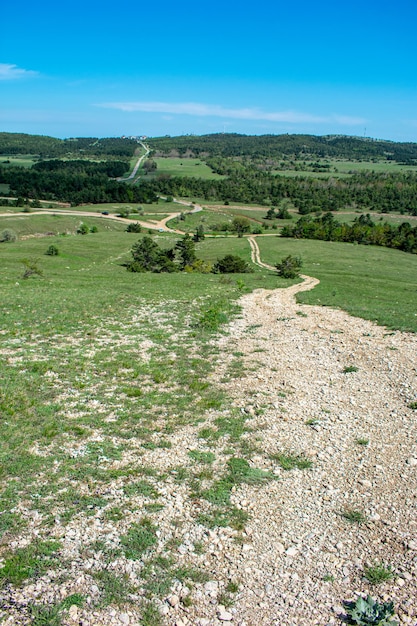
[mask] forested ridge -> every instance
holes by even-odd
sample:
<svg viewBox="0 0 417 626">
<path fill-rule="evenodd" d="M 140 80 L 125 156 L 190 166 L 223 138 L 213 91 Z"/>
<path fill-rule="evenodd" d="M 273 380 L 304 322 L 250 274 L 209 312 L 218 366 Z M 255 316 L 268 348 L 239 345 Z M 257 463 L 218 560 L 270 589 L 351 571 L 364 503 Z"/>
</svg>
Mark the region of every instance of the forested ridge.
<svg viewBox="0 0 417 626">
<path fill-rule="evenodd" d="M 148 143 L 152 150 L 162 155 L 168 155 L 172 152 L 177 152 L 180 156 L 190 153 L 196 156 L 218 156 L 229 157 L 246 155 L 250 157 L 280 157 L 286 155 L 291 155 L 297 158 L 305 156 L 313 156 L 318 158 L 365 159 L 386 159 L 401 162 L 417 162 L 417 143 L 405 142 L 395 142 L 365 138 L 344 136 L 282 135 L 271 135 L 251 136 L 239 134 L 212 134 L 199 136 L 160 137 L 148 139 Z"/>
<path fill-rule="evenodd" d="M 47 136 L 39 135 L 33 135 L 18 133 L 8 133 L 0 132 L 0 155 L 18 155 L 27 154 L 34 155 L 44 158 L 50 158 L 63 157 L 68 155 L 121 156 L 129 157 L 133 155 L 138 145 L 136 140 L 125 138 L 81 138 L 59 139 Z"/>
<path fill-rule="evenodd" d="M 127 153 L 133 154 L 138 145 L 136 140 L 121 138 L 96 139 L 84 138 L 65 140 L 29 135 L 0 133 L 0 153 L 12 148 L 16 153 L 50 154 L 41 158 L 31 168 L 22 168 L 0 159 L 0 183 L 8 185 L 10 195 L 16 197 L 66 201 L 74 204 L 110 202 L 153 202 L 158 195 L 203 199 L 225 203 L 238 202 L 277 206 L 282 200 L 289 199 L 301 215 L 322 211 L 348 210 L 390 212 L 417 215 L 417 173 L 411 170 L 378 172 L 370 170 L 353 173 L 343 178 L 333 176 L 326 162 L 311 161 L 307 165 L 322 171 L 319 178 L 300 173 L 295 176 L 277 175 L 275 169 L 280 167 L 280 159 L 295 159 L 294 163 L 305 167 L 307 159 L 319 159 L 330 154 L 339 158 L 367 158 L 368 162 L 394 159 L 410 162 L 417 158 L 417 144 L 369 140 L 352 137 L 318 137 L 306 135 L 249 136 L 243 135 L 216 135 L 154 138 L 147 141 L 153 152 L 200 154 L 210 168 L 225 178 L 207 179 L 166 174 L 155 171 L 149 177 L 145 169 L 137 185 L 115 180 L 128 170 L 129 160 Z M 49 158 L 54 151 L 67 151 L 72 146 L 71 159 Z M 87 158 L 88 151 L 96 160 Z"/>
</svg>

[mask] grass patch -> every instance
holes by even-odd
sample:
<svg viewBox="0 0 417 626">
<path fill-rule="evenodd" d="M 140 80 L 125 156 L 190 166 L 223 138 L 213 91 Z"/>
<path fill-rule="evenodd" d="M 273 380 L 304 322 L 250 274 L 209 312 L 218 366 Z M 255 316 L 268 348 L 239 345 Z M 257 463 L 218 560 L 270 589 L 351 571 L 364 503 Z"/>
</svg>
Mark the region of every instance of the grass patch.
<svg viewBox="0 0 417 626">
<path fill-rule="evenodd" d="M 132 525 L 126 535 L 122 535 L 120 539 L 126 558 L 134 560 L 140 559 L 142 555 L 156 545 L 157 541 L 156 531 L 157 527 L 153 524 L 149 518 L 144 517 L 137 523 Z"/>
<path fill-rule="evenodd" d="M 363 512 L 362 512 L 358 510 L 351 509 L 347 509 L 341 513 L 342 517 L 346 520 L 351 523 L 360 524 L 365 523 L 367 519 Z"/>
<path fill-rule="evenodd" d="M 364 571 L 365 578 L 373 585 L 377 585 L 392 579 L 394 576 L 391 566 L 387 566 L 382 563 L 376 563 L 373 565 L 365 568 Z"/>
<path fill-rule="evenodd" d="M 301 454 L 296 454 L 284 452 L 285 453 L 278 453 L 270 455 L 270 459 L 276 461 L 281 468 L 287 471 L 294 469 L 298 469 L 302 470 L 311 468 L 313 464 L 311 460 Z"/>
<path fill-rule="evenodd" d="M 56 557 L 56 553 L 60 547 L 59 543 L 52 541 L 37 541 L 23 548 L 18 548 L 14 552 L 7 555 L 4 561 L 4 565 L 0 569 L 0 585 L 11 584 L 19 586 L 26 580 L 40 575 L 57 563 Z"/>
</svg>

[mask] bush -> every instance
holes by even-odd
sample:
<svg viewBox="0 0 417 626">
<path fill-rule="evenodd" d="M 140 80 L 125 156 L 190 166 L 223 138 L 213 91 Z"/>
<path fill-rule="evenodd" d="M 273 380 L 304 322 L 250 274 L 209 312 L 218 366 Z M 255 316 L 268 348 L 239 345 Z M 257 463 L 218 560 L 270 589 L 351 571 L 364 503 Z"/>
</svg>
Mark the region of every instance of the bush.
<svg viewBox="0 0 417 626">
<path fill-rule="evenodd" d="M 18 238 L 16 232 L 10 229 L 6 229 L 1 232 L 0 237 L 0 242 L 6 243 L 9 242 L 13 242 L 17 241 Z"/>
<path fill-rule="evenodd" d="M 89 233 L 90 232 L 90 228 L 86 225 L 87 224 L 81 223 L 76 232 L 79 234 L 84 235 Z"/>
<path fill-rule="evenodd" d="M 97 233 L 98 231 L 97 225 L 96 227 L 95 225 L 90 228 L 90 233 Z"/>
<path fill-rule="evenodd" d="M 127 226 L 126 231 L 127 232 L 137 233 L 141 233 L 142 229 L 141 225 L 137 222 L 133 223 L 131 223 Z"/>
<path fill-rule="evenodd" d="M 46 255 L 53 256 L 57 256 L 59 253 L 58 248 L 54 245 L 50 245 L 45 253 Z"/>
<path fill-rule="evenodd" d="M 213 267 L 213 273 L 248 273 L 253 272 L 253 269 L 249 266 L 245 260 L 238 256 L 232 255 L 229 254 L 222 258 L 217 260 Z"/>
<path fill-rule="evenodd" d="M 282 259 L 281 262 L 275 265 L 279 275 L 285 278 L 297 278 L 301 269 L 302 265 L 302 261 L 300 257 L 293 257 L 292 255 L 288 255 L 288 256 Z"/>
</svg>

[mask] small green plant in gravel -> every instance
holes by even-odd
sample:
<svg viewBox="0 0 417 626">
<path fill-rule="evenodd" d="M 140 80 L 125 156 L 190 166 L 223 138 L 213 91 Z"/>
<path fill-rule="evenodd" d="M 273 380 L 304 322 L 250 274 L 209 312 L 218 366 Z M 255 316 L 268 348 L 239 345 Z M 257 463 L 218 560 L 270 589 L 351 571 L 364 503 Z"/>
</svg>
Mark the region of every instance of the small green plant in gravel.
<svg viewBox="0 0 417 626">
<path fill-rule="evenodd" d="M 355 602 L 351 601 L 345 601 L 344 604 L 347 614 L 345 621 L 346 623 L 361 626 L 397 626 L 398 622 L 390 619 L 394 614 L 394 606 L 392 602 L 385 602 L 381 604 L 368 595 L 366 598 L 360 596 Z"/>
<path fill-rule="evenodd" d="M 312 466 L 312 461 L 306 457 L 300 454 L 284 453 L 270 454 L 270 458 L 278 463 L 284 470 L 288 471 L 294 469 L 310 469 Z"/>
<path fill-rule="evenodd" d="M 355 441 L 356 444 L 362 446 L 367 446 L 369 443 L 369 439 L 367 438 L 357 438 Z"/>
<path fill-rule="evenodd" d="M 211 452 L 206 452 L 195 450 L 190 450 L 188 454 L 192 459 L 199 463 L 207 464 L 211 464 L 214 462 L 215 458 L 215 454 Z"/>
<path fill-rule="evenodd" d="M 395 576 L 390 565 L 387 566 L 382 563 L 376 563 L 366 568 L 365 567 L 364 572 L 365 577 L 371 584 L 375 585 L 390 580 Z"/>
<path fill-rule="evenodd" d="M 43 604 L 39 605 L 35 604 L 31 604 L 29 607 L 29 613 L 31 618 L 31 622 L 30 622 L 32 626 L 61 626 L 62 622 L 61 613 L 61 605 L 57 604 L 47 605 Z"/>
<path fill-rule="evenodd" d="M 359 367 L 351 365 L 353 366 L 345 366 L 343 370 L 343 373 L 350 373 L 357 372 Z"/>
<path fill-rule="evenodd" d="M 83 606 L 85 602 L 85 598 L 83 595 L 79 594 L 73 594 L 69 596 L 68 596 L 62 601 L 61 606 L 64 609 L 68 609 L 72 606 L 82 607 Z"/>
<path fill-rule="evenodd" d="M 104 569 L 93 573 L 93 577 L 97 583 L 100 591 L 100 595 L 99 606 L 103 607 L 112 604 L 120 605 L 130 601 L 131 594 L 134 593 L 134 589 L 130 583 L 127 576 L 117 576 L 107 569 Z"/>
<path fill-rule="evenodd" d="M 143 603 L 141 611 L 141 622 L 142 626 L 162 626 L 162 617 L 156 605 L 152 601 L 148 601 Z"/>
<path fill-rule="evenodd" d="M 415 410 L 417 410 L 417 401 L 413 401 L 408 404 L 408 408 Z"/>
<path fill-rule="evenodd" d="M 351 523 L 361 524 L 365 522 L 366 522 L 366 517 L 361 511 L 352 509 L 346 509 L 341 513 L 342 517 Z"/>
<path fill-rule="evenodd" d="M 149 518 L 144 517 L 137 523 L 132 525 L 126 535 L 121 536 L 120 540 L 124 550 L 126 558 L 135 560 L 140 559 L 143 554 L 157 543 L 157 538 L 156 533 L 157 527 L 153 524 Z"/>
</svg>

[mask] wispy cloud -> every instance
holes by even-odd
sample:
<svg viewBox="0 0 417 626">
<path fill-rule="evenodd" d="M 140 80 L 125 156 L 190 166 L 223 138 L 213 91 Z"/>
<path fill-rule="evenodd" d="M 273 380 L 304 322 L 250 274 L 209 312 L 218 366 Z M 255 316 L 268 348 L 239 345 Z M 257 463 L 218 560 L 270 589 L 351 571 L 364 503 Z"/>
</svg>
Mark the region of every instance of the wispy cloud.
<svg viewBox="0 0 417 626">
<path fill-rule="evenodd" d="M 34 76 L 38 75 L 38 72 L 30 70 L 26 70 L 18 67 L 17 65 L 0 63 L 0 80 L 11 80 Z"/>
<path fill-rule="evenodd" d="M 179 103 L 155 102 L 110 102 L 96 105 L 102 107 L 115 109 L 127 112 L 143 112 L 180 115 L 186 115 L 206 117 L 211 116 L 233 119 L 250 120 L 262 120 L 271 122 L 290 123 L 338 123 L 342 125 L 356 125 L 366 123 L 364 119 L 350 116 L 333 114 L 329 116 L 319 116 L 301 112 L 293 111 L 286 111 L 270 112 L 257 108 L 242 108 L 236 109 L 228 108 L 218 105 L 211 105 L 193 102 Z"/>
</svg>

